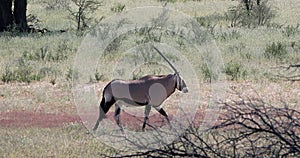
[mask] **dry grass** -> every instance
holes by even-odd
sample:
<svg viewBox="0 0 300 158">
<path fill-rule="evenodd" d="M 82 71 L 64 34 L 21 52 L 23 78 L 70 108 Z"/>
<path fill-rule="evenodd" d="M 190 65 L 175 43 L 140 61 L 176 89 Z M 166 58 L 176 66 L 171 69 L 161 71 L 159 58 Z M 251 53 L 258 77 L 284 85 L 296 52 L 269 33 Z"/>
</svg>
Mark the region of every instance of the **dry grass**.
<svg viewBox="0 0 300 158">
<path fill-rule="evenodd" d="M 86 133 L 86 129 L 80 124 L 68 124 L 61 128 L 10 128 L 6 129 L 0 128 L 0 133 L 1 137 L 0 144 L 1 148 L 0 151 L 0 155 L 4 157 L 68 157 L 96 157 L 101 153 L 105 152 L 109 153 L 115 151 L 106 146 L 89 134 Z"/>
<path fill-rule="evenodd" d="M 1 116 L 2 113 L 16 111 L 18 112 L 27 111 L 35 113 L 56 114 L 64 113 L 73 116 L 77 116 L 77 112 L 73 100 L 70 82 L 66 80 L 66 74 L 69 68 L 73 66 L 73 60 L 76 54 L 76 50 L 82 39 L 81 37 L 76 37 L 72 31 L 73 23 L 68 20 L 68 13 L 64 10 L 60 9 L 56 10 L 46 10 L 42 5 L 42 0 L 29 0 L 28 13 L 36 15 L 41 21 L 41 27 L 46 27 L 52 30 L 56 30 L 67 29 L 69 32 L 62 34 L 51 34 L 41 35 L 41 34 L 18 36 L 0 36 L 0 72 L 3 72 L 6 65 L 15 62 L 26 51 L 30 53 L 34 53 L 46 46 L 55 53 L 62 40 L 68 41 L 68 46 L 73 50 L 69 55 L 67 60 L 58 62 L 49 62 L 33 61 L 35 71 L 37 72 L 44 67 L 49 67 L 53 68 L 59 72 L 54 86 L 50 82 L 53 76 L 47 77 L 41 81 L 28 84 L 26 83 L 2 83 L 0 80 L 0 121 L 6 119 Z M 283 36 L 283 28 L 274 28 L 260 27 L 255 29 L 241 28 L 236 29 L 241 36 L 237 39 L 216 40 L 218 45 L 222 52 L 222 56 L 226 63 L 232 61 L 242 64 L 248 73 L 246 80 L 230 81 L 227 86 L 241 92 L 245 96 L 262 98 L 267 102 L 271 102 L 276 106 L 283 102 L 288 103 L 288 106 L 295 109 L 300 109 L 299 101 L 300 95 L 300 86 L 299 82 L 288 82 L 276 80 L 272 80 L 272 74 L 270 67 L 283 64 L 300 61 L 299 51 L 300 47 L 300 32 L 290 37 Z M 100 153 L 109 152 L 116 152 L 89 134 L 81 122 L 70 122 L 61 127 L 51 128 L 32 127 L 20 128 L 5 128 L 0 126 L 0 156 L 7 157 L 97 157 Z M 205 16 L 217 13 L 224 14 L 229 6 L 238 4 L 236 1 L 226 0 L 215 1 L 211 0 L 204 0 L 199 2 L 189 1 L 180 1 L 173 4 L 168 4 L 170 7 L 192 16 Z M 291 25 L 295 26 L 300 20 L 299 2 L 292 0 L 271 0 L 277 11 L 277 15 L 274 22 L 284 26 Z M 108 17 L 113 14 L 110 8 L 115 6 L 120 3 L 126 5 L 125 11 L 135 7 L 148 6 L 160 6 L 163 4 L 155 0 L 130 0 L 124 1 L 114 0 L 103 5 L 97 13 L 97 17 L 103 16 Z M 288 60 L 279 63 L 275 60 L 269 60 L 263 57 L 265 46 L 270 43 L 280 41 L 288 45 Z M 212 97 L 210 84 L 202 81 L 200 73 L 200 83 L 201 92 L 199 110 L 204 110 L 208 108 L 209 100 Z M 217 35 L 234 30 L 227 28 L 228 24 L 222 20 L 215 29 Z M 100 82 L 95 84 L 96 89 L 99 99 L 103 86 L 108 82 Z M 299 50 L 293 50 L 290 45 L 293 42 L 299 45 Z M 106 67 L 101 66 L 98 71 L 107 73 Z M 234 99 L 230 93 L 227 94 L 228 101 Z M 202 63 L 198 63 L 197 70 L 195 70 L 200 72 L 200 67 Z M 130 44 L 133 41 L 125 41 Z"/>
</svg>

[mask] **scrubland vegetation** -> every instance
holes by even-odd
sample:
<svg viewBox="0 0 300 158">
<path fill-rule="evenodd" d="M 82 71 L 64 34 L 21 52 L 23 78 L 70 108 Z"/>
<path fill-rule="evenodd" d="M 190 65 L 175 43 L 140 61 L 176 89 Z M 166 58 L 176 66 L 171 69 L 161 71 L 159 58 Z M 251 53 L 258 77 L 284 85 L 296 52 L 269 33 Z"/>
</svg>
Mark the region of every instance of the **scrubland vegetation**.
<svg viewBox="0 0 300 158">
<path fill-rule="evenodd" d="M 20 32 L 12 28 L 0 33 L 0 122 L 14 119 L 3 117 L 5 113 L 20 111 L 32 111 L 38 113 L 52 113 L 56 114 L 65 113 L 76 115 L 75 105 L 72 101 L 72 80 L 79 76 L 73 65 L 78 48 L 87 33 L 101 21 L 113 15 L 120 14 L 136 7 L 151 6 L 166 6 L 186 14 L 193 18 L 212 36 L 221 52 L 225 68 L 221 71 L 226 74 L 228 86 L 226 101 L 220 103 L 220 121 L 205 132 L 193 124 L 180 138 L 171 144 L 156 150 L 144 152 L 121 152 L 102 143 L 89 134 L 80 121 L 65 124 L 60 127 L 52 128 L 43 128 L 34 126 L 22 127 L 0 127 L 0 155 L 6 157 L 63 157 L 132 156 L 153 156 L 223 157 L 300 157 L 300 125 L 299 121 L 300 75 L 300 19 L 299 12 L 300 2 L 289 0 L 262 0 L 258 1 L 250 0 L 246 1 L 232 0 L 157 0 L 95 1 L 68 0 L 64 1 L 54 0 L 28 0 L 27 21 L 38 32 Z M 115 39 L 106 49 L 104 58 L 105 62 L 98 65 L 97 70 L 90 78 L 89 83 L 97 85 L 99 97 L 102 88 L 112 77 L 111 66 L 120 58 L 120 54 L 126 49 L 139 44 L 153 41 L 158 43 L 164 40 L 170 40 L 185 56 L 196 59 L 200 62 L 194 63 L 203 94 L 200 109 L 208 106 L 210 83 L 217 77 L 210 69 L 209 63 L 201 61 L 208 60 L 188 53 L 190 45 L 187 41 L 166 33 L 162 35 L 148 28 L 144 28 L 121 36 Z M 132 73 L 132 79 L 136 79 L 147 73 L 159 74 L 167 72 L 156 67 L 150 69 L 146 66 Z M 172 61 L 177 58 L 170 56 Z M 145 59 L 152 58 L 144 55 Z M 154 65 L 159 63 L 148 62 Z"/>
</svg>

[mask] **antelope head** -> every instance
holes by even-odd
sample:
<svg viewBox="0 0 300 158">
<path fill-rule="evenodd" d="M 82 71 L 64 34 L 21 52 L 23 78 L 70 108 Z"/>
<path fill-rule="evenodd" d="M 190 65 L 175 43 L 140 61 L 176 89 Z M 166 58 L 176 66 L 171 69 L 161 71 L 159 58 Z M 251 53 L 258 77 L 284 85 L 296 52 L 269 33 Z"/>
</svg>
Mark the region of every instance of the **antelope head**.
<svg viewBox="0 0 300 158">
<path fill-rule="evenodd" d="M 188 91 L 188 87 L 187 87 L 185 82 L 181 77 L 179 74 L 175 73 L 174 75 L 176 80 L 176 87 L 178 90 L 184 92 L 182 93 L 187 93 Z"/>
</svg>

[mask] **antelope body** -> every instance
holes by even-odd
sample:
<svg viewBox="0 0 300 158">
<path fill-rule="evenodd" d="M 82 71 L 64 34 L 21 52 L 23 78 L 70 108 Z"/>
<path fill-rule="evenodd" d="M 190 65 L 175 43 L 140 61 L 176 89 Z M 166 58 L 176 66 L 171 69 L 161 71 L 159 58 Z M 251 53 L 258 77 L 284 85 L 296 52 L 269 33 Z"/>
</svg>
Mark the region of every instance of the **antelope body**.
<svg viewBox="0 0 300 158">
<path fill-rule="evenodd" d="M 164 58 L 176 72 L 174 74 L 164 75 L 148 75 L 136 80 L 122 80 L 118 79 L 114 80 L 107 84 L 103 91 L 102 99 L 99 108 L 99 116 L 95 125 L 93 129 L 94 131 L 98 128 L 100 121 L 104 118 L 106 114 L 113 104 L 115 104 L 115 113 L 114 117 L 120 129 L 124 132 L 122 125 L 119 119 L 120 113 L 121 112 L 120 105 L 121 102 L 124 102 L 133 106 L 146 106 L 145 111 L 145 116 L 142 128 L 144 130 L 150 113 L 151 107 L 155 108 L 159 113 L 165 117 L 170 126 L 170 122 L 168 116 L 164 110 L 160 105 L 177 89 L 182 92 L 187 94 L 188 89 L 184 81 L 174 67 L 161 53 L 161 52 L 154 47 Z"/>
</svg>

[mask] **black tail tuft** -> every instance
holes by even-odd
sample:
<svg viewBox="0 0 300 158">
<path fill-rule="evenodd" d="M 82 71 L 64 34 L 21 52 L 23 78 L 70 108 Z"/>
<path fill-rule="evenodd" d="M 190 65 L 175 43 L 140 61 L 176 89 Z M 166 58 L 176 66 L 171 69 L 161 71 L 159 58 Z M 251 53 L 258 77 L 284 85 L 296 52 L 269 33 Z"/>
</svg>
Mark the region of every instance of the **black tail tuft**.
<svg viewBox="0 0 300 158">
<path fill-rule="evenodd" d="M 105 101 L 104 96 L 100 104 L 100 106 L 104 113 L 106 114 L 113 104 L 116 102 L 114 98 L 110 98 L 112 99 L 109 101 Z"/>
</svg>

